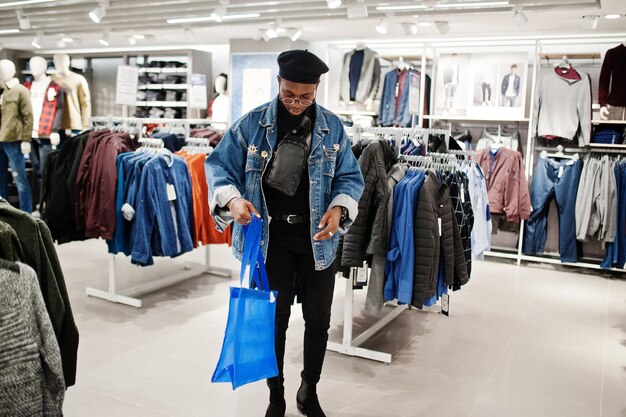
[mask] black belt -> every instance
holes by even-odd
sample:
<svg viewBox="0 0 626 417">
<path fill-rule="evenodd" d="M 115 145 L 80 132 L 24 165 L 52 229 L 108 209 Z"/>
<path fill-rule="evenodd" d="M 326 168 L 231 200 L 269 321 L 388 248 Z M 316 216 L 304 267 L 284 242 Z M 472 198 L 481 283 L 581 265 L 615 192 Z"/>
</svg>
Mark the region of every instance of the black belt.
<svg viewBox="0 0 626 417">
<path fill-rule="evenodd" d="M 285 222 L 289 224 L 303 224 L 311 222 L 309 216 L 305 215 L 280 215 L 282 216 L 278 216 L 274 217 L 274 219 Z"/>
</svg>

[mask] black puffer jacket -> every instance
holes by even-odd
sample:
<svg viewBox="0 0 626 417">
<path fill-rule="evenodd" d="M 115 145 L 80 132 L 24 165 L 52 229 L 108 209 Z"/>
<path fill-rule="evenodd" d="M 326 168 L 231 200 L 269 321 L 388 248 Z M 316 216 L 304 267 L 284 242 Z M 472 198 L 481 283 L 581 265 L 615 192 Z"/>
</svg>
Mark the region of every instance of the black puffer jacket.
<svg viewBox="0 0 626 417">
<path fill-rule="evenodd" d="M 456 281 L 466 283 L 468 279 L 463 246 L 459 229 L 454 213 L 448 185 L 440 179 L 434 171 L 428 171 L 426 179 L 421 190 L 414 223 L 414 245 L 415 249 L 413 294 L 412 305 L 421 309 L 425 300 L 435 296 L 440 255 L 444 257 L 445 281 L 447 286 L 453 286 Z"/>
<path fill-rule="evenodd" d="M 365 188 L 358 207 L 359 211 L 357 216 L 349 231 L 343 239 L 342 267 L 357 267 L 362 266 L 364 261 L 371 263 L 371 258 L 374 253 L 387 254 L 389 242 L 389 232 L 386 221 L 390 191 L 387 179 L 388 175 L 396 161 L 397 157 L 390 145 L 385 140 L 378 140 L 369 144 L 361 143 L 353 146 L 353 151 L 358 157 L 359 164 L 365 181 Z"/>
</svg>

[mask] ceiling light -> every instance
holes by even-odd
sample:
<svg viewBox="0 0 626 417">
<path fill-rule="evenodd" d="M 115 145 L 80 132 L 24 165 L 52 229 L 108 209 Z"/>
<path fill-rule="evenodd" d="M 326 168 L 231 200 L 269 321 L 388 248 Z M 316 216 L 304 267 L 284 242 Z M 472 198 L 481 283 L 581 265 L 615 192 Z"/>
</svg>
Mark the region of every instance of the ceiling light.
<svg viewBox="0 0 626 417">
<path fill-rule="evenodd" d="M 196 36 L 194 31 L 189 27 L 185 27 L 184 30 L 184 34 L 187 39 L 191 40 L 195 40 L 195 38 Z"/>
<path fill-rule="evenodd" d="M 0 8 L 14 7 L 28 5 L 42 3 L 46 3 L 56 1 L 58 0 L 23 0 L 21 1 L 16 1 L 4 3 L 0 3 Z"/>
<path fill-rule="evenodd" d="M 222 22 L 223 18 L 227 11 L 227 9 L 225 5 L 220 5 L 211 13 L 211 17 L 217 22 Z"/>
<path fill-rule="evenodd" d="M 342 0 L 327 0 L 327 5 L 329 9 L 334 9 L 340 7 L 342 3 Z"/>
<path fill-rule="evenodd" d="M 516 10 L 513 15 L 513 19 L 518 28 L 521 28 L 528 24 L 528 19 L 524 13 L 520 10 Z"/>
<path fill-rule="evenodd" d="M 406 10 L 423 10 L 429 8 L 425 5 L 405 5 L 403 6 L 378 6 L 377 5 L 376 10 L 381 11 L 387 11 Z"/>
<path fill-rule="evenodd" d="M 423 0 L 423 2 L 424 6 L 428 9 L 433 9 L 439 5 L 441 1 L 437 0 Z"/>
<path fill-rule="evenodd" d="M 299 29 L 295 28 L 291 28 L 287 30 L 287 34 L 291 40 L 291 41 L 295 42 L 296 41 L 301 37 L 302 33 L 303 32 Z"/>
<path fill-rule="evenodd" d="M 603 18 L 611 20 L 615 19 L 618 19 L 622 17 L 622 15 L 620 14 L 607 14 L 603 16 L 605 17 Z"/>
<path fill-rule="evenodd" d="M 267 30 L 263 29 L 260 29 L 260 33 L 261 37 L 265 42 L 269 42 L 270 38 L 267 33 Z"/>
<path fill-rule="evenodd" d="M 271 39 L 276 38 L 278 35 L 278 33 L 275 27 L 275 24 L 271 22 L 270 26 L 266 31 L 267 36 Z"/>
<path fill-rule="evenodd" d="M 17 11 L 17 16 L 19 27 L 22 30 L 27 30 L 31 29 L 31 23 L 29 17 L 23 14 L 24 13 L 20 10 Z"/>
<path fill-rule="evenodd" d="M 432 26 L 432 23 L 430 22 L 419 22 L 418 25 L 420 27 L 428 27 Z"/>
<path fill-rule="evenodd" d="M 110 45 L 109 40 L 109 36 L 107 32 L 103 32 L 99 40 L 99 43 L 104 46 L 108 46 Z"/>
<path fill-rule="evenodd" d="M 347 9 L 347 19 L 366 19 L 368 16 L 368 9 L 366 4 L 362 1 L 353 2 L 348 4 Z"/>
<path fill-rule="evenodd" d="M 451 3 L 439 4 L 434 7 L 438 8 L 469 8 L 490 7 L 508 6 L 510 1 L 491 1 L 489 2 L 478 2 L 456 3 Z"/>
<path fill-rule="evenodd" d="M 137 40 L 143 40 L 145 39 L 145 35 L 141 34 L 134 34 L 132 37 Z"/>
<path fill-rule="evenodd" d="M 21 31 L 18 29 L 0 29 L 0 35 L 5 34 L 9 34 L 18 33 Z"/>
<path fill-rule="evenodd" d="M 133 46 L 137 44 L 137 38 L 136 40 L 133 36 L 127 38 L 127 41 L 129 45 Z"/>
<path fill-rule="evenodd" d="M 104 18 L 106 14 L 106 10 L 109 4 L 108 0 L 101 0 L 98 6 L 90 12 L 89 11 L 89 16 L 93 22 L 98 23 L 100 23 L 103 18 Z"/>
<path fill-rule="evenodd" d="M 434 24 L 437 29 L 439 33 L 439 34 L 443 35 L 447 34 L 450 30 L 450 27 L 448 22 L 446 21 L 435 21 Z"/>
<path fill-rule="evenodd" d="M 582 26 L 587 29 L 591 29 L 592 30 L 597 28 L 599 21 L 599 15 L 586 15 L 582 17 Z"/>
<path fill-rule="evenodd" d="M 56 46 L 59 48 L 65 48 L 66 44 L 66 43 L 61 40 L 60 40 L 56 42 Z"/>
<path fill-rule="evenodd" d="M 215 21 L 214 17 L 210 16 L 205 16 L 201 17 L 180 18 L 172 19 L 167 19 L 167 23 L 171 24 L 188 23 L 195 23 L 200 22 Z M 257 18 L 261 16 L 259 13 L 248 13 L 244 14 L 240 14 L 226 15 L 222 17 L 222 20 L 235 20 L 244 19 Z"/>
<path fill-rule="evenodd" d="M 385 18 L 381 18 L 376 26 L 376 31 L 381 34 L 387 34 L 390 23 L 388 18 L 384 17 Z"/>
<path fill-rule="evenodd" d="M 409 36 L 413 36 L 417 34 L 418 32 L 418 28 L 416 24 L 408 22 L 404 22 L 403 21 L 402 26 L 406 35 Z"/>
<path fill-rule="evenodd" d="M 63 37 L 61 40 L 66 43 L 73 43 L 74 41 L 74 39 L 69 37 Z"/>
<path fill-rule="evenodd" d="M 31 43 L 32 46 L 38 49 L 40 49 L 42 48 L 41 43 L 41 38 L 40 36 L 36 36 Z"/>
</svg>

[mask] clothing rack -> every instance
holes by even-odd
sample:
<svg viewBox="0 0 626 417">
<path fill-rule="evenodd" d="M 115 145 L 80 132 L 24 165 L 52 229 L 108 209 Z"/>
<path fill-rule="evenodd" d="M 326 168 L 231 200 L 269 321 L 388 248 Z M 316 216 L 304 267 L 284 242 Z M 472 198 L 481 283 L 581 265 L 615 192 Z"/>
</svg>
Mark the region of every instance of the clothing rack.
<svg viewBox="0 0 626 417">
<path fill-rule="evenodd" d="M 107 291 L 89 287 L 86 288 L 86 295 L 117 303 L 124 304 L 138 308 L 142 308 L 142 301 L 139 296 L 162 289 L 201 275 L 206 273 L 223 277 L 231 277 L 232 271 L 227 269 L 210 266 L 210 245 L 204 245 L 204 265 L 184 265 L 182 272 L 150 281 L 124 290 L 118 290 L 116 269 L 115 268 L 117 254 L 108 254 L 108 287 Z M 144 125 L 154 123 L 169 125 L 182 125 L 189 133 L 191 125 L 211 125 L 210 119 L 160 119 L 105 117 L 90 117 L 90 125 L 93 129 L 97 124 L 104 124 L 104 128 L 113 128 L 115 124 L 127 125 L 136 124 L 139 129 L 139 142 L 144 146 L 155 148 L 163 148 L 163 141 L 159 139 L 145 138 L 141 137 Z"/>
<path fill-rule="evenodd" d="M 341 354 L 373 360 L 388 364 L 392 363 L 392 354 L 363 348 L 361 346 L 392 322 L 405 311 L 410 309 L 410 305 L 393 305 L 393 309 L 356 337 L 353 337 L 354 321 L 354 295 L 353 284 L 358 274 L 358 268 L 350 268 L 351 278 L 345 279 L 344 316 L 343 336 L 341 343 L 328 341 L 327 349 Z M 346 131 L 354 143 L 360 140 L 362 134 L 390 135 L 400 156 L 400 141 L 405 136 L 417 135 L 421 136 L 433 134 L 439 134 L 450 135 L 450 130 L 442 129 L 418 128 L 367 127 L 358 127 L 346 128 Z M 452 155 L 440 154 L 449 157 Z M 389 302 L 386 306 L 392 306 Z"/>
</svg>

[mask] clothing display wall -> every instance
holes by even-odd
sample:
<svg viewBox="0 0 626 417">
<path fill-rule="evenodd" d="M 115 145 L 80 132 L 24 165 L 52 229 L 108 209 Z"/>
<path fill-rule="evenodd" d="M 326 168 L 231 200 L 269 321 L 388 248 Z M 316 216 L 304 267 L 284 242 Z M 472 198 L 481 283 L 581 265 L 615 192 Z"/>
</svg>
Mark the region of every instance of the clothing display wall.
<svg viewBox="0 0 626 417">
<path fill-rule="evenodd" d="M 419 90 L 421 83 L 421 72 L 414 70 L 405 68 L 403 69 L 397 68 L 390 71 L 385 75 L 382 93 L 378 123 L 382 126 L 407 127 L 413 125 L 413 116 L 410 112 L 410 94 L 412 88 Z M 429 97 L 430 83 L 430 77 L 426 74 L 426 97 Z M 427 114 L 428 103 L 424 105 L 424 114 Z"/>
<path fill-rule="evenodd" d="M 608 105 L 622 108 L 626 107 L 626 44 L 620 44 L 606 52 L 604 59 L 600 76 L 599 93 L 599 103 L 602 107 Z M 623 118 L 618 120 L 624 120 Z"/>
<path fill-rule="evenodd" d="M 360 49 L 356 49 L 344 55 L 341 73 L 340 96 L 340 100 L 347 102 L 354 101 L 362 103 L 368 100 L 375 100 L 378 91 L 381 73 L 380 63 L 376 52 L 368 48 Z"/>
</svg>

